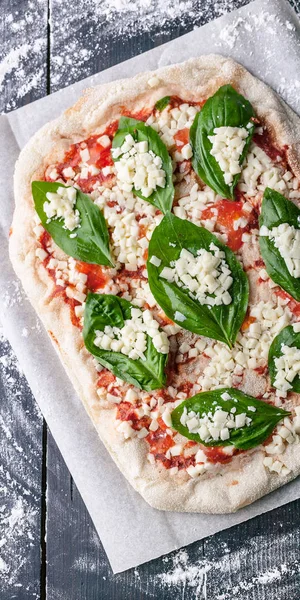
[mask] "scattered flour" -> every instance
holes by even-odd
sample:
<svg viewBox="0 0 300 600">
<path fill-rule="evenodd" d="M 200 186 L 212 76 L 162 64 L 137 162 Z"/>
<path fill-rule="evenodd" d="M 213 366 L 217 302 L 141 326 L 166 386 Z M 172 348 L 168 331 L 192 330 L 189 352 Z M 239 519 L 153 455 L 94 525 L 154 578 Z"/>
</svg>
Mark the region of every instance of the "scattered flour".
<svg viewBox="0 0 300 600">
<path fill-rule="evenodd" d="M 70 11 L 70 7 L 62 0 L 56 0 L 50 13 L 52 66 L 51 86 L 53 90 L 57 90 L 76 81 L 141 52 L 143 48 L 148 49 L 168 41 L 211 20 L 246 4 L 249 0 L 176 0 L 104 0 L 77 0 L 77 11 Z M 83 28 L 81 14 L 85 14 L 84 30 Z"/>
<path fill-rule="evenodd" d="M 232 542 L 232 548 L 225 542 L 214 543 L 210 538 L 204 541 L 204 553 L 207 557 L 202 557 L 202 545 L 193 545 L 193 550 L 184 549 L 163 558 L 163 572 L 158 572 L 154 577 L 154 581 L 163 587 L 172 588 L 175 599 L 180 598 L 191 600 L 248 600 L 265 596 L 267 590 L 275 592 L 274 585 L 279 585 L 283 595 L 278 594 L 278 600 L 288 598 L 287 587 L 293 578 L 295 583 L 299 578 L 300 570 L 297 535 L 295 531 L 287 533 L 277 532 L 268 537 L 258 536 L 245 540 L 244 545 L 236 544 L 232 534 L 228 532 L 228 543 Z M 289 563 L 280 564 L 280 553 L 278 548 L 289 547 Z M 262 553 L 269 567 L 264 570 L 257 566 L 263 562 Z M 143 583 L 142 567 L 135 570 L 135 577 L 139 576 Z M 193 560 L 189 556 L 193 551 Z M 198 559 L 197 552 L 201 555 Z M 250 597 L 247 592 L 252 592 Z"/>
<path fill-rule="evenodd" d="M 28 386 L 11 349 L 0 328 L 0 380 L 3 386 L 0 408 L 0 437 L 1 443 L 0 470 L 0 597 L 6 598 L 8 592 L 14 597 L 14 588 L 22 586 L 18 580 L 24 581 L 24 568 L 30 574 L 30 561 L 37 557 L 36 549 L 39 543 L 40 509 L 40 490 L 36 470 L 40 468 L 41 457 L 39 434 L 41 423 L 41 417 L 32 398 L 32 405 L 25 401 L 29 394 Z M 29 592 L 31 598 L 37 597 L 38 591 L 38 581 L 30 581 L 28 589 L 23 593 Z M 13 433 L 22 430 L 22 440 L 24 447 L 18 444 Z M 37 571 L 40 565 L 36 565 Z"/>
</svg>

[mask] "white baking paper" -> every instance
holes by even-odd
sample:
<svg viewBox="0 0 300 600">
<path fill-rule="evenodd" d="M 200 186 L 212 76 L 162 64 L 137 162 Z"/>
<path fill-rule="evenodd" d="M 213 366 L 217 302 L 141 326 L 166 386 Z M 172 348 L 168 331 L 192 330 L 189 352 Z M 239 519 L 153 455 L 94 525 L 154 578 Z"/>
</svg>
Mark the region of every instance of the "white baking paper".
<svg viewBox="0 0 300 600">
<path fill-rule="evenodd" d="M 289 5 L 279 0 L 257 0 L 251 4 L 169 43 L 137 57 L 0 118 L 0 227 L 0 289 L 1 317 L 5 332 L 14 349 L 31 388 L 94 522 L 114 572 L 120 572 L 241 522 L 300 497 L 300 478 L 235 514 L 222 516 L 161 512 L 150 508 L 125 480 L 103 446 L 90 420 L 76 395 L 46 334 L 29 303 L 23 296 L 9 261 L 7 241 L 14 203 L 12 183 L 14 164 L 20 149 L 38 128 L 61 113 L 63 109 L 75 102 L 83 89 L 87 87 L 187 59 L 192 56 L 216 52 L 233 57 L 281 93 L 293 108 L 300 113 L 300 54 L 299 21 Z M 29 333 L 27 337 L 21 335 L 24 327 Z"/>
</svg>

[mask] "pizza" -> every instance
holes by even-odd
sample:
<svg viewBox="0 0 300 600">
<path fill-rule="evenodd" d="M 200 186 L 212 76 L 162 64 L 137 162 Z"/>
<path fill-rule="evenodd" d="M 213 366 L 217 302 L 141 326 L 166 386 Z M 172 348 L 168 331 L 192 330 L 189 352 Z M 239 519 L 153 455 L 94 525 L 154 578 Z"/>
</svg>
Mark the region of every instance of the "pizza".
<svg viewBox="0 0 300 600">
<path fill-rule="evenodd" d="M 10 236 L 10 256 L 15 269 L 34 308 L 42 320 L 72 382 L 105 445 L 124 476 L 150 505 L 161 510 L 218 513 L 233 512 L 295 478 L 300 473 L 300 128 L 299 119 L 272 90 L 231 59 L 210 55 L 87 90 L 74 106 L 36 133 L 19 155 L 15 172 L 15 210 Z"/>
</svg>

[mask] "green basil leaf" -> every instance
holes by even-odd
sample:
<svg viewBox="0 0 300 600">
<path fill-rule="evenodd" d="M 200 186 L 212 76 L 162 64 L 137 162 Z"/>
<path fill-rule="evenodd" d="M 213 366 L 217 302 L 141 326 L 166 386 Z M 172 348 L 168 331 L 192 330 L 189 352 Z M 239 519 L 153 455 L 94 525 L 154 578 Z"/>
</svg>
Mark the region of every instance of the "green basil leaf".
<svg viewBox="0 0 300 600">
<path fill-rule="evenodd" d="M 127 135 L 131 134 L 134 139 L 139 142 L 144 141 L 148 141 L 148 147 L 153 153 L 161 158 L 162 162 L 162 168 L 166 174 L 166 184 L 164 188 L 157 188 L 147 199 L 142 195 L 140 191 L 133 190 L 135 195 L 152 204 L 158 208 L 163 214 L 172 208 L 174 193 L 172 160 L 165 145 L 161 140 L 157 132 L 142 121 L 126 117 L 121 117 L 118 130 L 114 137 L 112 147 L 114 148 L 121 147 Z"/>
<path fill-rule="evenodd" d="M 151 338 L 147 335 L 147 349 L 145 354 L 146 360 L 134 360 L 121 353 L 102 349 L 95 346 L 94 341 L 96 336 L 95 331 L 98 330 L 104 331 L 106 325 L 122 328 L 125 320 L 131 318 L 131 309 L 133 306 L 130 302 L 117 296 L 90 293 L 87 297 L 84 316 L 83 336 L 85 345 L 89 352 L 95 356 L 101 364 L 109 370 L 116 376 L 125 381 L 147 391 L 163 388 L 166 383 L 166 376 L 164 371 L 167 360 L 167 355 L 158 352 L 155 348 Z"/>
<path fill-rule="evenodd" d="M 222 126 L 241 127 L 246 127 L 255 114 L 251 104 L 241 95 L 237 93 L 231 85 L 224 85 L 212 96 L 206 101 L 202 109 L 196 116 L 190 131 L 190 141 L 193 151 L 192 166 L 201 179 L 217 193 L 224 198 L 234 199 L 234 190 L 240 177 L 240 172 L 234 176 L 233 181 L 230 185 L 226 184 L 224 180 L 224 174 L 214 156 L 210 154 L 212 148 L 212 144 L 208 137 L 214 134 L 214 129 Z M 250 129 L 245 145 L 238 164 L 242 165 L 248 150 L 254 131 L 254 124 Z"/>
<path fill-rule="evenodd" d="M 260 227 L 264 225 L 269 229 L 276 227 L 283 223 L 287 223 L 297 229 L 300 229 L 300 210 L 289 200 L 279 193 L 269 188 L 266 188 L 262 202 L 261 211 L 259 222 Z M 291 275 L 282 256 L 272 240 L 266 236 L 260 236 L 259 241 L 261 254 L 265 264 L 267 273 L 272 280 L 298 301 L 300 301 L 300 278 L 296 278 Z"/>
<path fill-rule="evenodd" d="M 81 226 L 72 232 L 64 229 L 64 219 L 51 219 L 48 223 L 48 218 L 44 210 L 44 204 L 47 200 L 46 196 L 47 192 L 55 193 L 59 187 L 66 187 L 59 183 L 40 181 L 34 181 L 32 184 L 32 192 L 36 211 L 41 220 L 43 226 L 49 233 L 57 245 L 69 256 L 87 263 L 109 266 L 114 266 L 111 256 L 109 246 L 109 236 L 105 220 L 101 211 L 87 195 L 78 190 L 76 200 L 76 208 L 80 212 Z M 70 239 L 70 233 L 76 232 L 77 236 Z"/>
<path fill-rule="evenodd" d="M 168 213 L 154 231 L 150 241 L 147 266 L 150 288 L 153 295 L 159 305 L 168 317 L 184 328 L 195 333 L 221 341 L 231 347 L 243 322 L 247 310 L 249 291 L 249 286 L 247 277 L 233 252 L 206 229 Z M 228 305 L 214 306 L 210 309 L 189 296 L 188 291 L 160 277 L 161 270 L 165 267 L 169 267 L 171 262 L 178 259 L 183 248 L 189 250 L 194 256 L 201 247 L 207 250 L 212 242 L 225 252 L 225 259 L 232 273 L 233 281 L 229 291 L 233 301 Z M 162 261 L 159 267 L 154 266 L 150 260 L 153 255 Z M 186 317 L 184 321 L 178 321 L 174 316 L 177 311 Z"/>
<path fill-rule="evenodd" d="M 270 347 L 269 351 L 268 360 L 268 364 L 272 386 L 276 379 L 277 374 L 277 370 L 275 364 L 275 359 L 282 356 L 282 352 L 281 348 L 282 344 L 291 347 L 295 347 L 300 350 L 300 333 L 295 333 L 292 326 L 287 326 L 281 330 L 279 334 L 275 337 Z M 290 384 L 293 391 L 300 393 L 300 378 L 298 374 Z"/>
<path fill-rule="evenodd" d="M 161 112 L 167 107 L 170 102 L 170 96 L 166 96 L 157 101 L 155 105 L 155 109 Z"/>
<path fill-rule="evenodd" d="M 245 394 L 241 391 L 234 388 L 224 388 L 212 391 L 204 392 L 198 394 L 182 402 L 171 414 L 173 428 L 188 439 L 198 442 L 206 446 L 225 446 L 232 445 L 241 450 L 247 450 L 257 446 L 265 441 L 279 422 L 291 413 Z M 246 413 L 247 417 L 251 418 L 252 422 L 247 426 L 235 429 L 230 429 L 230 438 L 225 441 L 220 440 L 205 442 L 200 438 L 199 434 L 194 434 L 189 432 L 188 428 L 181 423 L 180 419 L 185 408 L 189 412 L 193 411 L 201 417 L 202 417 L 210 412 L 214 413 L 217 407 L 229 413 L 232 408 L 236 409 L 236 414 Z M 223 400 L 221 396 L 226 392 L 231 396 L 231 400 Z M 255 412 L 249 410 L 249 406 L 256 408 Z"/>
</svg>

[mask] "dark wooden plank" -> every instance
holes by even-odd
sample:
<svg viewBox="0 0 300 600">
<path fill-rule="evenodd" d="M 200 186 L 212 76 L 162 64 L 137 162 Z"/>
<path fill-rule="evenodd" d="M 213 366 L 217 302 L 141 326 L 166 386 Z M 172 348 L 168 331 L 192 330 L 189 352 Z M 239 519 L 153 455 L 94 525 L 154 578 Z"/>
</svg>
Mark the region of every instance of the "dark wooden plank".
<svg viewBox="0 0 300 600">
<path fill-rule="evenodd" d="M 0 595 L 2 599 L 33 600 L 40 597 L 41 538 L 42 442 L 43 422 L 25 378 L 20 372 L 13 353 L 7 341 L 1 337 L 0 348 Z M 0 112 L 7 112 L 47 94 L 47 0 L 34 3 L 29 0 L 0 0 Z"/>
<path fill-rule="evenodd" d="M 46 95 L 47 91 L 47 78 L 46 74 L 47 54 L 47 24 L 48 4 L 47 0 L 40 0 L 36 2 L 29 0 L 0 0 L 0 112 L 7 112 Z"/>
<path fill-rule="evenodd" d="M 51 436 L 48 446 L 48 517 L 47 558 L 48 600 L 75 598 L 79 600 L 136 600 L 144 598 L 158 598 L 162 600 L 196 600 L 210 598 L 217 600 L 299 600 L 300 572 L 299 544 L 300 540 L 299 512 L 300 500 L 199 542 L 194 543 L 186 548 L 121 574 L 113 575 L 108 565 L 103 548 L 83 503 L 63 461 L 57 459 L 58 450 Z"/>
<path fill-rule="evenodd" d="M 51 91 L 57 90 L 95 73 L 173 39 L 227 12 L 247 4 L 250 0 L 189 0 L 185 2 L 176 2 L 172 0 L 144 2 L 137 0 L 131 2 L 111 0 L 96 1 L 76 0 L 76 11 L 70 3 L 63 3 L 59 0 L 50 0 L 51 50 Z"/>
<path fill-rule="evenodd" d="M 41 475 L 42 453 L 42 418 L 24 376 L 20 373 L 18 365 L 8 342 L 1 338 L 0 345 L 0 464 L 0 597 L 4 599 L 13 598 L 20 600 L 39 598 L 40 578 L 40 534 L 41 512 Z"/>
</svg>

